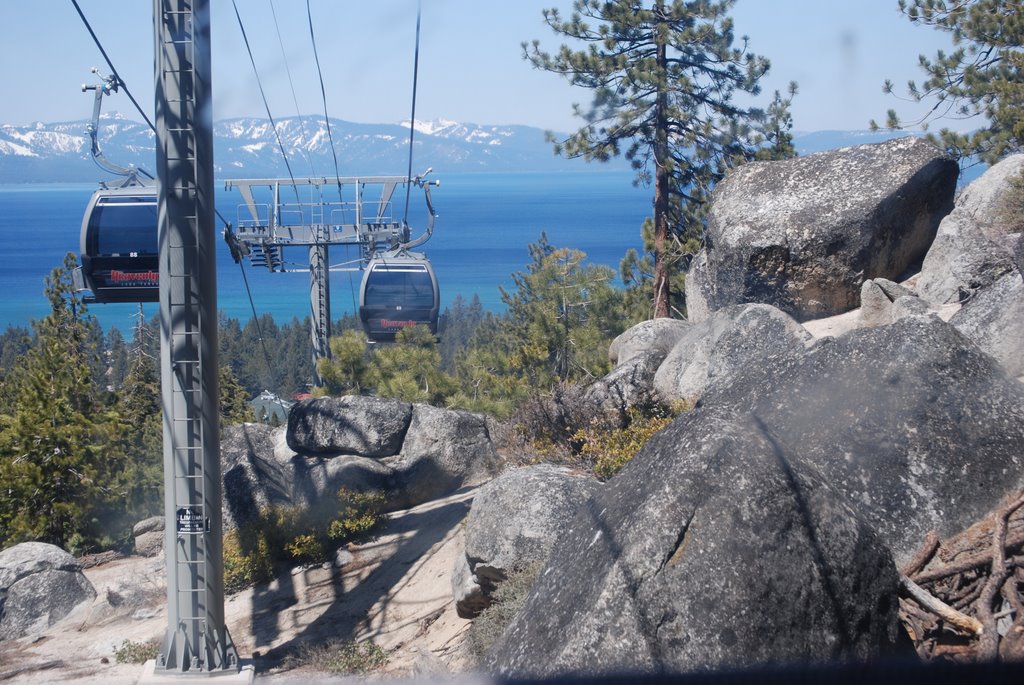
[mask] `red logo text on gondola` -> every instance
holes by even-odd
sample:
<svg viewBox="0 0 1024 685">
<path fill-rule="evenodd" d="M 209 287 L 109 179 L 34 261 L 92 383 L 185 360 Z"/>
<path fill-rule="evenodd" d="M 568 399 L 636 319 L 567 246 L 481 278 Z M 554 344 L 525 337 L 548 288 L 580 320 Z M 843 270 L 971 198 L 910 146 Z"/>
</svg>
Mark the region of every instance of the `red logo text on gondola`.
<svg viewBox="0 0 1024 685">
<path fill-rule="evenodd" d="M 394 320 L 382 319 L 381 324 L 382 328 L 401 328 L 414 326 L 418 323 L 412 320 L 398 321 Z"/>
<path fill-rule="evenodd" d="M 154 271 L 131 272 L 127 272 L 116 270 L 111 270 L 110 279 L 114 285 L 125 286 L 157 286 L 159 283 L 158 272 Z"/>
</svg>

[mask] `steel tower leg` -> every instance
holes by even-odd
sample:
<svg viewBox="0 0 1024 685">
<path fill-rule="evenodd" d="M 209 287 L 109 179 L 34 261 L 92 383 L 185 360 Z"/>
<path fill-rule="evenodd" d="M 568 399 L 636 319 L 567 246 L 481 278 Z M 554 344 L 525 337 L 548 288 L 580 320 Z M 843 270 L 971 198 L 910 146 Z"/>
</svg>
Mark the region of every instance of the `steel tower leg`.
<svg viewBox="0 0 1024 685">
<path fill-rule="evenodd" d="M 330 357 L 329 339 L 331 334 L 331 325 L 328 248 L 327 244 L 317 244 L 309 246 L 311 322 L 311 331 L 314 386 L 322 386 L 322 381 L 316 367 L 319 359 Z"/>
<path fill-rule="evenodd" d="M 157 148 L 160 275 L 161 377 L 164 435 L 165 549 L 168 584 L 168 623 L 156 665 L 157 674 L 211 675 L 239 672 L 238 656 L 224 623 L 216 294 L 209 0 L 154 0 Z"/>
</svg>

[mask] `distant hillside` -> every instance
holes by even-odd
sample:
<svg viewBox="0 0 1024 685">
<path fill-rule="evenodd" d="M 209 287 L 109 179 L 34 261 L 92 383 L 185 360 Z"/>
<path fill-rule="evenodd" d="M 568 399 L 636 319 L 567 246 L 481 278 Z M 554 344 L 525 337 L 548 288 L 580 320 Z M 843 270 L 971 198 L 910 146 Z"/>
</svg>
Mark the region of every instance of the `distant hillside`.
<svg viewBox="0 0 1024 685">
<path fill-rule="evenodd" d="M 568 171 L 584 169 L 585 162 L 555 156 L 543 130 L 525 126 L 482 125 L 443 121 L 417 123 L 414 139 L 414 173 L 431 166 L 439 173 L 479 171 Z M 87 182 L 108 178 L 91 160 L 87 130 L 88 120 L 23 125 L 0 125 L 0 183 Z M 331 130 L 341 175 L 404 174 L 408 165 L 408 124 L 363 124 L 331 119 Z M 214 123 L 215 171 L 219 178 L 287 176 L 278 143 L 267 119 L 239 118 Z M 276 122 L 294 176 L 334 175 L 334 161 L 327 129 L 321 116 L 283 118 Z M 146 125 L 113 113 L 101 119 L 100 145 L 108 159 L 120 165 L 132 164 L 152 171 L 154 166 L 154 135 Z M 858 144 L 882 141 L 902 134 L 898 132 L 826 131 L 798 134 L 794 143 L 801 154 Z M 602 168 L 628 169 L 628 163 L 618 158 Z"/>
</svg>

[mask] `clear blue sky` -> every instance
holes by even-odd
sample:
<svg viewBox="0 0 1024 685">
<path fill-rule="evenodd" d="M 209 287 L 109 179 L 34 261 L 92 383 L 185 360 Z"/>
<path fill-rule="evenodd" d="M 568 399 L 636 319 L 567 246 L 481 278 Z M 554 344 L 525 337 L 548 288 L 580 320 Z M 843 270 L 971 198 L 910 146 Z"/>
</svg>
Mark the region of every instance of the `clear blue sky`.
<svg viewBox="0 0 1024 685">
<path fill-rule="evenodd" d="M 912 113 L 913 108 L 880 91 L 886 77 L 901 85 L 921 77 L 916 57 L 950 47 L 949 37 L 932 29 L 913 25 L 898 11 L 896 0 L 738 0 L 733 11 L 737 36 L 748 35 L 752 51 L 770 58 L 773 70 L 764 82 L 764 101 L 793 79 L 801 88 L 792 108 L 796 130 L 864 129 L 872 117 L 882 122 L 889 107 Z M 570 105 L 590 99 L 586 91 L 572 88 L 556 75 L 535 71 L 521 57 L 520 42 L 537 38 L 550 50 L 562 42 L 542 23 L 541 8 L 556 6 L 567 11 L 572 2 L 556 0 L 423 0 L 417 119 L 445 119 L 482 124 L 523 124 L 562 131 L 576 128 Z M 310 0 L 331 116 L 356 122 L 393 123 L 409 117 L 416 10 L 416 0 Z M 91 79 L 90 67 L 107 68 L 69 0 L 0 0 L 0 18 L 5 30 L 0 52 L 7 88 L 0 105 L 0 123 L 21 124 L 87 118 L 92 96 L 80 93 L 80 84 Z M 275 119 L 297 113 L 284 67 L 286 55 L 301 113 L 323 113 L 303 0 L 237 0 Z M 152 112 L 152 28 L 150 0 L 78 0 L 121 75 L 148 113 Z M 215 119 L 265 114 L 230 0 L 211 0 Z M 138 119 L 126 97 L 114 96 L 104 106 Z M 271 7 L 277 13 L 284 53 L 275 30 Z"/>
</svg>

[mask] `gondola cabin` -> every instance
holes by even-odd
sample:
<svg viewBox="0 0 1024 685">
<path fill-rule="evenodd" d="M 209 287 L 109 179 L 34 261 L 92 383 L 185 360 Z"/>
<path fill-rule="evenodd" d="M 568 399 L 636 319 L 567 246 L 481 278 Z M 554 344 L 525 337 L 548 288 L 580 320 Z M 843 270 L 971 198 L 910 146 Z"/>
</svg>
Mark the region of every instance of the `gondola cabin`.
<svg viewBox="0 0 1024 685">
<path fill-rule="evenodd" d="M 130 186 L 123 188 L 97 190 L 93 195 L 84 214 L 81 230 L 81 286 L 92 291 L 93 296 L 86 300 L 104 303 L 131 302 L 159 302 L 157 188 L 153 186 Z"/>
<path fill-rule="evenodd" d="M 420 324 L 427 325 L 432 333 L 436 334 L 439 314 L 439 288 L 435 274 L 428 259 L 423 254 L 399 250 L 377 253 L 366 267 L 361 285 L 359 310 L 361 322 L 368 337 L 372 342 L 393 342 L 397 333 L 405 328 Z"/>
</svg>

